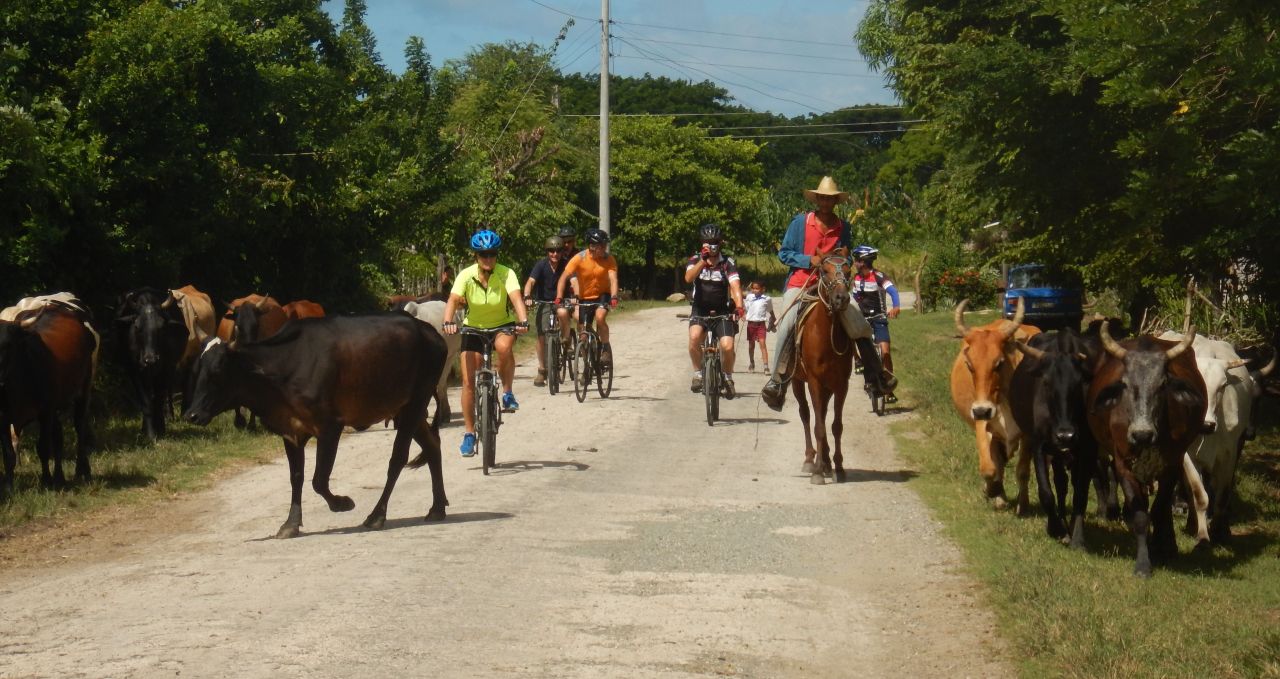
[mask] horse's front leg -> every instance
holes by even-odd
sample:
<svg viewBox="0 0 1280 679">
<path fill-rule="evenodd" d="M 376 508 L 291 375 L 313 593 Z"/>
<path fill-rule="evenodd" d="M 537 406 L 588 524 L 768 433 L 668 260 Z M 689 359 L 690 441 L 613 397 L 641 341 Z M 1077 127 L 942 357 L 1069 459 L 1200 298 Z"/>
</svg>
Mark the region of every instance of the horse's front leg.
<svg viewBox="0 0 1280 679">
<path fill-rule="evenodd" d="M 802 473 L 813 473 L 815 469 L 815 458 L 816 452 L 814 448 L 810 428 L 810 414 L 805 383 L 793 378 L 792 385 L 793 393 L 796 399 L 798 408 L 805 437 L 804 463 L 802 465 Z"/>
<path fill-rule="evenodd" d="M 834 467 L 835 481 L 840 484 L 846 481 L 846 476 L 843 467 L 842 442 L 843 425 L 842 416 L 844 404 L 847 394 L 847 389 L 837 389 L 834 396 L 833 418 L 831 427 L 835 450 L 833 462 Z"/>
<path fill-rule="evenodd" d="M 811 483 L 818 485 L 825 484 L 825 477 L 831 473 L 831 463 L 830 448 L 826 428 L 826 413 L 829 402 L 830 394 L 824 393 L 818 384 L 811 385 L 814 414 L 814 425 L 813 429 L 816 442 L 818 457 L 815 461 L 815 468 L 811 475 Z"/>
</svg>

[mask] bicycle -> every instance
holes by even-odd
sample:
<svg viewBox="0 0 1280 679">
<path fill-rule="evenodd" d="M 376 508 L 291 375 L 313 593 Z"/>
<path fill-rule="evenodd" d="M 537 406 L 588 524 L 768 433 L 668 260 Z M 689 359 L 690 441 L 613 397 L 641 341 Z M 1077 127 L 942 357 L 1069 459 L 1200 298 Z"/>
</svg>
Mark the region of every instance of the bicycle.
<svg viewBox="0 0 1280 679">
<path fill-rule="evenodd" d="M 540 334 L 545 338 L 545 348 L 544 365 L 547 371 L 547 385 L 550 395 L 557 394 L 561 385 L 567 381 L 573 381 L 575 375 L 573 357 L 577 342 L 575 334 L 571 332 L 568 336 L 568 346 L 562 349 L 561 329 L 554 302 L 549 301 L 533 300 L 532 304 L 551 306 L 551 313 L 539 329 Z"/>
<path fill-rule="evenodd" d="M 597 390 L 602 398 L 607 398 L 611 392 L 613 379 L 613 360 L 603 367 L 600 362 L 600 352 L 601 342 L 599 336 L 593 326 L 594 310 L 584 319 L 580 319 L 579 337 L 573 360 L 575 396 L 579 402 L 584 402 L 592 377 L 595 377 Z M 580 302 L 578 306 L 585 309 L 606 306 L 598 302 Z"/>
<path fill-rule="evenodd" d="M 871 389 L 863 387 L 870 397 L 872 410 L 878 416 L 884 416 L 886 413 L 886 398 L 887 394 L 880 389 Z M 879 342 L 875 341 L 873 338 L 871 343 L 882 366 L 883 357 Z M 883 313 L 880 313 L 865 317 L 868 323 L 877 320 L 883 319 L 887 320 L 887 316 Z"/>
<path fill-rule="evenodd" d="M 722 396 L 728 397 L 723 375 L 718 336 L 705 325 L 706 321 L 716 321 L 723 324 L 732 319 L 728 316 L 715 315 L 702 317 L 690 315 L 689 322 L 704 323 L 704 332 L 702 346 L 702 365 L 703 385 L 702 389 L 705 405 L 708 426 L 713 426 L 719 415 L 719 401 Z M 722 324 L 720 330 L 725 330 Z"/>
<path fill-rule="evenodd" d="M 495 338 L 497 334 L 514 332 L 509 328 L 480 329 L 464 326 L 459 329 L 460 334 L 478 336 L 483 343 L 484 349 L 481 353 L 482 363 L 476 370 L 474 376 L 474 421 L 476 426 L 478 443 L 481 449 L 482 468 L 484 475 L 489 475 L 490 469 L 496 465 L 496 434 L 502 423 L 502 409 L 499 402 L 498 375 L 492 364 Z"/>
</svg>

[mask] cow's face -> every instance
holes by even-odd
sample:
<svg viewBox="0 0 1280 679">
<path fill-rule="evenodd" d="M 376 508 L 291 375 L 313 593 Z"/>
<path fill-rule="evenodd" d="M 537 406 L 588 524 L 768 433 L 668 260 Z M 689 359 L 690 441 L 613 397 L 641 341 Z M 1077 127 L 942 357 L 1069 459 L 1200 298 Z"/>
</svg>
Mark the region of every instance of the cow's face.
<svg viewBox="0 0 1280 679">
<path fill-rule="evenodd" d="M 213 338 L 207 341 L 201 354 L 192 368 L 191 383 L 191 402 L 184 413 L 184 418 L 190 422 L 202 426 L 206 425 L 217 415 L 235 406 L 229 386 L 232 378 L 234 356 L 229 346 L 217 338 Z"/>
<path fill-rule="evenodd" d="M 260 314 L 259 310 L 251 303 L 243 303 L 236 308 L 235 322 L 231 337 L 231 343 L 238 345 L 255 342 L 259 336 Z"/>
<path fill-rule="evenodd" d="M 1203 433 L 1208 434 L 1214 433 L 1222 424 L 1220 420 L 1222 413 L 1224 392 L 1229 388 L 1235 388 L 1243 382 L 1242 378 L 1230 372 L 1231 368 L 1244 364 L 1240 361 L 1230 362 L 1225 360 L 1213 358 L 1203 358 L 1196 356 L 1197 367 L 1205 383 L 1207 402 L 1203 425 Z"/>
<path fill-rule="evenodd" d="M 1045 433 L 1050 443 L 1060 451 L 1067 451 L 1073 446 L 1079 435 L 1079 426 L 1084 420 L 1084 408 L 1086 383 L 1083 354 L 1073 353 L 1067 354 L 1054 351 L 1046 353 L 1042 359 L 1044 367 L 1037 385 L 1037 411 L 1045 416 Z"/>
<path fill-rule="evenodd" d="M 1007 343 L 1008 337 L 1001 332 L 979 328 L 970 331 L 965 338 L 965 344 L 962 348 L 963 360 L 972 377 L 974 389 L 974 399 L 971 409 L 971 415 L 976 420 L 988 420 L 995 415 L 996 405 L 1000 398 L 1000 382 L 1001 372 L 1007 368 L 1011 357 Z"/>
<path fill-rule="evenodd" d="M 1159 426 L 1170 399 L 1178 404 L 1192 408 L 1202 402 L 1202 396 L 1192 383 L 1169 374 L 1169 360 L 1161 348 L 1153 351 L 1131 349 L 1123 359 L 1124 369 L 1120 380 L 1107 385 L 1098 394 L 1093 405 L 1095 409 L 1119 408 L 1128 422 L 1127 437 L 1130 445 L 1140 447 L 1153 444 L 1160 434 Z"/>
</svg>

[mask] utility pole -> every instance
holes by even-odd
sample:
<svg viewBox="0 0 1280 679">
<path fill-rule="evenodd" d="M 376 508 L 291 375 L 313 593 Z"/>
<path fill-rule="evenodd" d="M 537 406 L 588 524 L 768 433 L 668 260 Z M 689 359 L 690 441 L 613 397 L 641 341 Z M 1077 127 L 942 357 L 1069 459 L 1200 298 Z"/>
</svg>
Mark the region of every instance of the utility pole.
<svg viewBox="0 0 1280 679">
<path fill-rule="evenodd" d="M 610 232 L 610 208 L 609 161 L 610 155 L 609 132 L 609 45 L 610 24 L 609 15 L 609 0 L 602 0 L 600 90 L 599 136 L 599 228 L 608 233 Z"/>
</svg>

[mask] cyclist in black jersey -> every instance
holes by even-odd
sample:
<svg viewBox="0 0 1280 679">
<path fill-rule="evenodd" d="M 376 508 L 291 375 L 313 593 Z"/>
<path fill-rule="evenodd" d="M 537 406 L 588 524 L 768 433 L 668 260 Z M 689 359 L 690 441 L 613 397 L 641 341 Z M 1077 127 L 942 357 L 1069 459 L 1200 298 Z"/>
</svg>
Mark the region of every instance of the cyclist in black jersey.
<svg viewBox="0 0 1280 679">
<path fill-rule="evenodd" d="M 546 257 L 535 264 L 525 283 L 523 292 L 527 308 L 533 300 L 550 303 L 555 299 L 557 283 L 566 266 L 567 260 L 563 251 L 564 242 L 560 236 L 551 236 L 545 240 Z M 537 305 L 535 324 L 539 331 L 537 342 L 538 371 L 533 383 L 537 387 L 545 386 L 547 373 L 544 329 L 547 325 L 547 319 L 553 311 L 553 307 L 547 304 Z M 570 328 L 568 310 L 563 308 L 555 308 L 554 312 L 558 319 L 564 345 L 568 343 Z"/>
<path fill-rule="evenodd" d="M 705 223 L 698 231 L 702 242 L 701 250 L 689 259 L 686 267 L 685 282 L 693 285 L 691 299 L 692 305 L 691 316 L 704 318 L 716 315 L 729 318 L 723 321 L 690 319 L 688 348 L 694 372 L 690 390 L 700 394 L 703 382 L 701 367 L 702 343 L 705 332 L 710 332 L 719 339 L 726 398 L 733 398 L 735 394 L 733 376 L 735 354 L 734 343 L 737 330 L 736 320 L 745 315 L 739 276 L 735 262 L 721 251 L 723 239 L 719 226 Z"/>
</svg>

